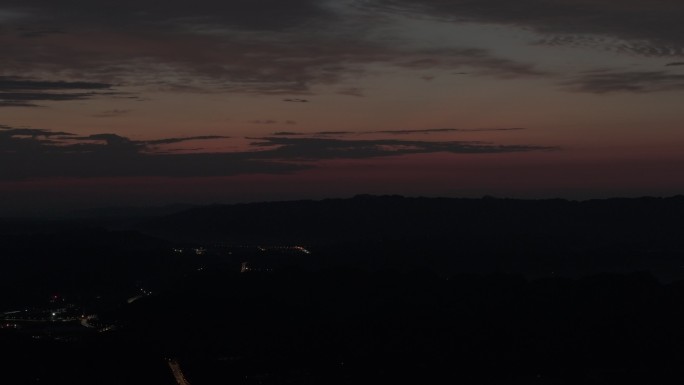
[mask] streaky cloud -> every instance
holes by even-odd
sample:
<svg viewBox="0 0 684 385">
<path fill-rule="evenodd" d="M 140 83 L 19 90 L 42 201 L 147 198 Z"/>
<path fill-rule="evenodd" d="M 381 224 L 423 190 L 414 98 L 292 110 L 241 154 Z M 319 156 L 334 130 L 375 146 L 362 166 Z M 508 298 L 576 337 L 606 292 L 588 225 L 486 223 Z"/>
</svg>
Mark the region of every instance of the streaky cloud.
<svg viewBox="0 0 684 385">
<path fill-rule="evenodd" d="M 678 56 L 684 54 L 684 25 L 681 21 L 684 16 L 684 3 L 678 0 L 664 0 L 656 2 L 646 2 L 639 0 L 626 0 L 618 2 L 607 0 L 588 1 L 584 0 L 524 0 L 513 2 L 506 0 L 359 0 L 364 6 L 384 11 L 398 13 L 413 17 L 422 17 L 426 15 L 437 20 L 456 22 L 470 22 L 507 25 L 530 29 L 550 38 L 552 44 L 610 45 L 612 49 L 623 49 L 632 53 L 647 56 Z M 614 42 L 602 40 L 605 38 L 623 40 L 624 47 L 616 48 Z"/>
<path fill-rule="evenodd" d="M 384 134 L 397 135 L 420 134 L 446 133 L 459 132 L 486 132 L 509 131 L 517 131 L 524 130 L 527 128 L 519 127 L 504 127 L 502 128 L 446 128 L 424 129 L 385 130 L 365 131 L 328 131 L 306 132 L 299 132 L 285 131 L 275 132 L 271 135 L 278 136 L 325 136 L 329 135 L 333 136 L 354 135 Z"/>
<path fill-rule="evenodd" d="M 27 128 L 18 128 L 2 125 L 0 129 L 0 162 L 7 166 L 0 169 L 0 180 L 24 180 L 30 178 L 75 177 L 83 178 L 147 176 L 188 177 L 225 176 L 244 174 L 285 174 L 318 167 L 318 161 L 334 159 L 365 159 L 416 154 L 435 153 L 483 154 L 492 153 L 509 153 L 558 150 L 557 147 L 518 145 L 507 145 L 473 141 L 431 141 L 384 139 L 359 140 L 301 137 L 296 138 L 281 136 L 253 138 L 249 146 L 243 150 L 230 152 L 181 152 L 177 150 L 160 150 L 155 146 L 198 140 L 222 140 L 228 138 L 223 136 L 197 136 L 178 138 L 165 138 L 140 141 L 112 133 L 103 133 L 81 136 L 66 132 Z"/>
<path fill-rule="evenodd" d="M 0 76 L 0 89 L 2 92 L 17 91 L 24 91 L 65 90 L 102 90 L 111 89 L 114 85 L 100 82 L 61 81 L 56 81 L 36 80 L 28 78 L 4 76 Z"/>
<path fill-rule="evenodd" d="M 639 93 L 643 93 L 667 91 L 680 91 L 684 90 L 684 75 L 674 74 L 663 71 L 643 71 L 621 72 L 610 72 L 603 71 L 586 73 L 576 78 L 561 84 L 568 87 L 572 90 L 600 94 L 604 94 L 618 92 Z"/>
<path fill-rule="evenodd" d="M 426 129 L 406 130 L 395 130 L 373 131 L 367 133 L 380 133 L 400 135 L 405 134 L 413 134 L 422 133 L 426 134 L 435 133 L 460 132 L 470 132 L 513 131 L 525 130 L 525 128 L 519 127 L 513 127 L 509 128 L 474 128 L 470 129 L 448 128 Z"/>
<path fill-rule="evenodd" d="M 388 139 L 368 140 L 354 140 L 323 138 L 266 137 L 262 138 L 253 138 L 252 146 L 264 148 L 266 150 L 256 152 L 257 156 L 267 159 L 282 159 L 312 161 L 327 159 L 361 159 L 414 154 L 435 153 L 439 152 L 469 154 L 507 153 L 558 150 L 558 147 L 517 145 L 501 145 L 483 142 L 465 141 L 425 141 Z"/>
<path fill-rule="evenodd" d="M 18 31 L 36 31 L 31 40 L 11 33 L 2 36 L 4 74 L 13 74 L 78 73 L 89 79 L 99 79 L 103 88 L 113 82 L 179 92 L 191 90 L 272 95 L 281 95 L 291 102 L 306 102 L 289 96 L 311 94 L 315 86 L 330 86 L 333 92 L 353 96 L 363 96 L 363 90 L 356 86 L 347 86 L 350 78 L 372 73 L 370 66 L 379 65 L 401 69 L 467 71 L 480 75 L 499 77 L 519 77 L 548 75 L 533 65 L 499 57 L 487 50 L 470 47 L 447 49 L 424 49 L 371 38 L 375 23 L 384 19 L 383 13 L 367 12 L 361 20 L 351 19 L 328 1 L 296 0 L 285 2 L 274 0 L 197 1 L 191 5 L 179 0 L 172 0 L 161 3 L 151 0 L 110 2 L 67 4 L 44 0 L 7 0 L 5 6 L 31 10 L 26 17 L 14 22 Z M 77 82 L 46 82 L 42 86 L 78 88 Z M 31 107 L 38 103 L 5 100 L 1 105 Z M 101 45 L 102 38 L 112 39 L 117 44 Z M 97 87 L 97 82 L 82 82 L 81 87 Z M 40 80 L 23 86 L 41 86 Z M 13 79 L 16 86 L 22 79 Z"/>
<path fill-rule="evenodd" d="M 184 142 L 188 141 L 201 140 L 227 139 L 232 137 L 226 136 L 206 135 L 204 136 L 195 136 L 179 138 L 171 138 L 154 140 L 144 141 L 142 143 L 149 145 L 168 144 Z"/>
<path fill-rule="evenodd" d="M 151 176 L 178 177 L 193 177 L 226 176 L 242 174 L 285 174 L 314 167 L 310 165 L 264 159 L 253 156 L 253 152 L 191 153 L 172 153 L 156 150 L 153 146 L 203 139 L 221 139 L 225 137 L 203 136 L 137 141 L 115 134 L 108 133 L 78 136 L 69 133 L 38 129 L 15 128 L 3 126 L 0 132 L 0 162 L 7 166 L 0 168 L 0 180 L 24 180 L 32 178 L 74 177 L 83 178 Z"/>
<path fill-rule="evenodd" d="M 37 80 L 29 78 L 21 77 L 0 76 L 0 107 L 41 107 L 37 102 L 54 102 L 75 101 L 89 99 L 101 96 L 118 96 L 123 94 L 112 90 L 115 85 L 106 83 L 96 82 L 70 81 L 59 81 Z"/>
</svg>

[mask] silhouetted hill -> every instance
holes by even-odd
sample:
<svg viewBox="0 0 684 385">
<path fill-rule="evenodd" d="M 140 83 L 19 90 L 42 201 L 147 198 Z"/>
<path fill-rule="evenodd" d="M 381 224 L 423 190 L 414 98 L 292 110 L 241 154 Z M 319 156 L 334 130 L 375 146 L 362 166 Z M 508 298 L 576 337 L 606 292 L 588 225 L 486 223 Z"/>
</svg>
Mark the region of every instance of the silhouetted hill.
<svg viewBox="0 0 684 385">
<path fill-rule="evenodd" d="M 177 241 L 224 242 L 242 244 L 307 244 L 323 250 L 329 261 L 360 263 L 375 267 L 423 265 L 437 269 L 487 271 L 520 272 L 543 275 L 556 273 L 581 274 L 605 271 L 620 272 L 642 270 L 657 270 L 659 275 L 668 274 L 681 275 L 681 262 L 684 257 L 684 221 L 684 197 L 592 200 L 586 201 L 549 200 L 410 198 L 395 196 L 358 196 L 351 199 L 338 199 L 208 206 L 195 208 L 146 222 L 142 228 L 145 232 Z"/>
<path fill-rule="evenodd" d="M 682 365 L 684 283 L 661 284 L 646 274 L 604 274 L 578 279 L 549 278 L 529 280 L 517 275 L 456 275 L 448 277 L 424 272 L 369 272 L 351 269 L 336 269 L 314 272 L 288 271 L 244 274 L 214 270 L 195 271 L 162 292 L 116 308 L 107 315 L 118 320 L 118 329 L 86 334 L 72 341 L 44 338 L 36 339 L 21 330 L 0 330 L 0 356 L 5 384 L 82 384 L 141 385 L 174 383 L 165 358 L 175 357 L 192 385 L 236 384 L 271 385 L 294 384 L 463 384 L 484 385 L 507 384 L 676 384 L 684 380 Z"/>
<path fill-rule="evenodd" d="M 149 283 L 164 275 L 168 275 L 186 267 L 182 258 L 171 253 L 169 242 L 132 231 L 113 231 L 71 222 L 34 222 L 21 223 L 13 232 L 4 231 L 0 225 L 0 259 L 3 267 L 0 271 L 0 312 L 19 303 L 33 303 L 55 292 L 71 298 L 110 294 L 124 295 L 134 291 L 136 284 L 142 282 Z"/>
<path fill-rule="evenodd" d="M 360 196 L 352 199 L 267 203 L 200 207 L 146 221 L 140 227 L 148 233 L 106 227 L 131 222 L 96 218 L 56 221 L 0 220 L 0 315 L 0 362 L 4 363 L 3 379 L 10 384 L 173 384 L 168 358 L 180 364 L 191 384 L 419 384 L 423 383 L 530 384 L 682 383 L 684 281 L 662 282 L 682 278 L 684 197 L 600 200 L 579 202 L 561 200 L 441 199 Z M 84 316 L 65 321 L 64 311 Z M 255 269 L 242 271 L 244 261 Z"/>
<path fill-rule="evenodd" d="M 118 206 L 84 209 L 74 210 L 67 216 L 70 218 L 98 218 L 102 219 L 107 218 L 147 218 L 164 216 L 191 209 L 196 206 L 189 204 L 174 204 L 172 205 L 150 207 L 138 207 Z"/>
</svg>

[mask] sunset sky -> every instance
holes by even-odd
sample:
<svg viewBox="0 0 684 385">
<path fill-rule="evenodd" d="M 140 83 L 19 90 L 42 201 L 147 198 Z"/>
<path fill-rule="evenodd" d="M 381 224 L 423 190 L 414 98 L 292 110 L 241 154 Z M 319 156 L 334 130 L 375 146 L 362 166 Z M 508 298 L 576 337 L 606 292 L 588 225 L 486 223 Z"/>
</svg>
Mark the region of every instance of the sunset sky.
<svg viewBox="0 0 684 385">
<path fill-rule="evenodd" d="M 71 0 L 0 0 L 0 215 L 17 215 L 110 205 L 158 205 L 178 202 L 203 203 L 341 197 L 364 193 L 421 196 L 552 198 L 584 199 L 614 196 L 672 196 L 684 192 L 684 2 L 677 0 L 288 0 L 111 0 L 86 2 Z"/>
</svg>

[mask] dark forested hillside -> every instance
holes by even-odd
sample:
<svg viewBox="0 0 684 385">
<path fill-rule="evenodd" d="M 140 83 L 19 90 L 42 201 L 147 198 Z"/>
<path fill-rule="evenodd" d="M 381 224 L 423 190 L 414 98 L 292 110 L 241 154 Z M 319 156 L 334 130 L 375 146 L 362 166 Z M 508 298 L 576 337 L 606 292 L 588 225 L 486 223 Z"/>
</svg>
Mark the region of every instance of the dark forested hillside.
<svg viewBox="0 0 684 385">
<path fill-rule="evenodd" d="M 154 218 L 130 217 L 0 221 L 0 338 L 3 378 L 11 384 L 84 384 L 139 385 L 203 384 L 419 384 L 423 383 L 516 384 L 682 383 L 684 275 L 684 197 L 600 200 L 580 202 L 560 200 L 442 199 L 361 196 L 351 199 L 265 203 L 200 207 Z"/>
<path fill-rule="evenodd" d="M 593 200 L 589 201 L 545 200 L 415 198 L 393 196 L 358 196 L 352 199 L 221 205 L 200 207 L 146 222 L 141 230 L 169 239 L 204 242 L 279 244 L 301 243 L 316 246 L 328 256 L 327 262 L 339 263 L 344 261 L 379 266 L 422 266 L 452 271 L 488 271 L 519 272 L 544 275 L 553 273 L 580 274 L 604 271 L 622 272 L 640 270 L 650 270 L 667 279 L 680 278 L 684 253 L 684 197 Z"/>
</svg>

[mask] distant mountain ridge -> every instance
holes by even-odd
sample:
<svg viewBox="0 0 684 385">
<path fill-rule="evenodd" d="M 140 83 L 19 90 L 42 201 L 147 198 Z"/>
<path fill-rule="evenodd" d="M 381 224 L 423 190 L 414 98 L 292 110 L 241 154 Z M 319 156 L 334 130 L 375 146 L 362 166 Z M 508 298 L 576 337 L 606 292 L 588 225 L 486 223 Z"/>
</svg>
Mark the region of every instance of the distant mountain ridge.
<svg viewBox="0 0 684 385">
<path fill-rule="evenodd" d="M 664 280 L 684 279 L 684 197 L 592 200 L 588 201 L 495 199 L 409 198 L 397 196 L 359 196 L 349 199 L 340 199 L 205 206 L 150 220 L 141 225 L 140 231 L 176 242 L 191 242 L 258 245 L 309 245 L 323 266 L 349 265 L 373 269 L 404 269 L 425 268 L 446 273 L 479 272 L 521 273 L 531 276 L 580 276 L 602 272 L 623 273 L 647 270 Z"/>
<path fill-rule="evenodd" d="M 251 240 L 263 242 L 289 240 L 315 243 L 355 239 L 400 238 L 457 238 L 459 234 L 529 233 L 552 234 L 559 231 L 587 235 L 590 229 L 594 234 L 622 232 L 631 233 L 640 230 L 653 234 L 657 228 L 667 233 L 684 228 L 684 196 L 665 198 L 619 198 L 583 201 L 571 201 L 559 199 L 528 200 L 488 198 L 476 199 L 454 198 L 410 198 L 398 196 L 382 196 L 360 195 L 349 199 L 310 200 L 201 206 L 153 219 L 144 223 L 140 228 L 147 232 L 176 239 L 189 239 L 207 241 L 228 241 Z"/>
</svg>

